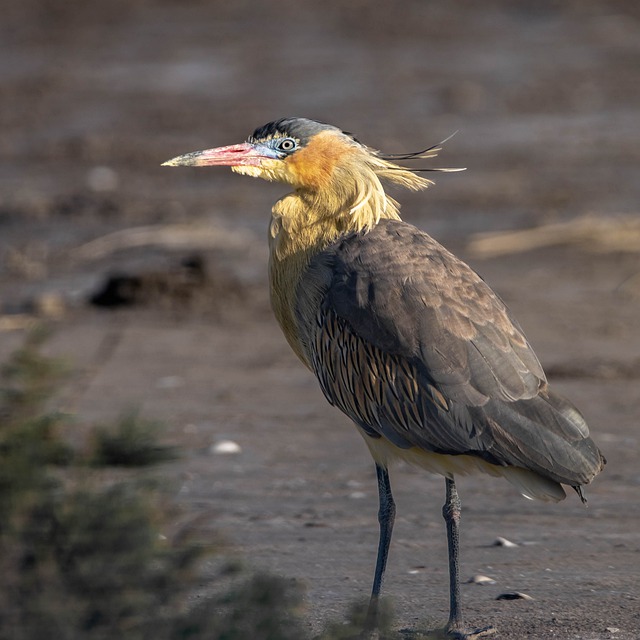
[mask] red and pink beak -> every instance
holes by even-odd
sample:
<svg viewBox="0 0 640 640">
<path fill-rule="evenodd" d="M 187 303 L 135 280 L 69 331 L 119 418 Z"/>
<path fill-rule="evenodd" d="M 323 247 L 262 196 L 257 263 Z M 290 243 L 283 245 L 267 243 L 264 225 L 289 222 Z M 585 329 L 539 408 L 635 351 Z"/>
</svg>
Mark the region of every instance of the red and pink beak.
<svg viewBox="0 0 640 640">
<path fill-rule="evenodd" d="M 270 148 L 262 145 L 249 143 L 239 144 L 193 152 L 176 157 L 163 163 L 161 166 L 260 166 L 262 160 L 277 157 Z"/>
</svg>

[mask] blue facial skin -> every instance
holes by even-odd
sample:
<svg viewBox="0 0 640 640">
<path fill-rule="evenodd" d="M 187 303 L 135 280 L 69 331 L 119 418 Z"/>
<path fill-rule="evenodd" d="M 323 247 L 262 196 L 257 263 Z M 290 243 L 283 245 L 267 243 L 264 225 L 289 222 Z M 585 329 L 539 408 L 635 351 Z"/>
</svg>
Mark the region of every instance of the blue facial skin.
<svg viewBox="0 0 640 640">
<path fill-rule="evenodd" d="M 265 156 L 275 159 L 283 159 L 300 148 L 300 144 L 296 138 L 286 136 L 288 137 L 277 137 L 266 140 L 253 142 Z"/>
</svg>

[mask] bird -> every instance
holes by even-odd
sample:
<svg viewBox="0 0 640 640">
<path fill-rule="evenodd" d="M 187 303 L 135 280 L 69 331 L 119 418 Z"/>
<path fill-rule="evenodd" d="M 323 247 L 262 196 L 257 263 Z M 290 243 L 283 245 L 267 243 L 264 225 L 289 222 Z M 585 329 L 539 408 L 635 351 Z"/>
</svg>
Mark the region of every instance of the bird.
<svg viewBox="0 0 640 640">
<path fill-rule="evenodd" d="M 376 632 L 379 615 L 379 602 L 396 512 L 389 474 L 390 464 L 399 459 L 445 477 L 445 501 L 442 511 L 446 526 L 449 570 L 449 618 L 443 630 L 448 638 L 471 640 L 496 632 L 494 626 L 468 629 L 463 618 L 459 583 L 459 561 L 461 504 L 455 478 L 477 472 L 507 479 L 527 498 L 558 502 L 567 496 L 562 485 L 571 486 L 586 503 L 581 487 L 591 482 L 607 462 L 591 437 L 583 415 L 567 400 L 551 390 L 542 367 L 521 328 L 499 296 L 473 270 L 424 231 L 400 219 L 398 202 L 386 192 L 389 185 L 419 191 L 435 183 L 421 174 L 427 171 L 454 171 L 459 169 L 411 168 L 411 163 L 436 157 L 442 143 L 414 153 L 385 154 L 360 142 L 355 136 L 327 123 L 300 117 L 285 117 L 259 127 L 244 143 L 187 153 L 166 162 L 162 166 L 226 166 L 236 173 L 286 184 L 293 190 L 274 204 L 268 228 L 270 306 L 290 346 L 303 364 L 315 374 L 326 400 L 349 417 L 365 440 L 375 464 L 379 498 L 379 541 L 372 589 L 362 636 Z"/>
</svg>

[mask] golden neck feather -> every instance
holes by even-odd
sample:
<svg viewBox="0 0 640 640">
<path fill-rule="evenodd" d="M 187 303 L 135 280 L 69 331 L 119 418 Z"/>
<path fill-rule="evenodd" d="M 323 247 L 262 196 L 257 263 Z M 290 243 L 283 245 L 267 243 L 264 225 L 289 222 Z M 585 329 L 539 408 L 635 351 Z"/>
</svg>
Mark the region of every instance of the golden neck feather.
<svg viewBox="0 0 640 640">
<path fill-rule="evenodd" d="M 321 249 L 345 233 L 371 230 L 382 218 L 399 219 L 399 204 L 384 191 L 383 181 L 402 186 L 411 190 L 419 190 L 429 187 L 433 182 L 397 165 L 376 156 L 374 152 L 355 142 L 339 156 L 320 184 L 300 186 L 292 193 L 279 200 L 273 207 L 270 228 L 270 248 L 276 259 L 282 259 L 293 254 Z"/>
</svg>

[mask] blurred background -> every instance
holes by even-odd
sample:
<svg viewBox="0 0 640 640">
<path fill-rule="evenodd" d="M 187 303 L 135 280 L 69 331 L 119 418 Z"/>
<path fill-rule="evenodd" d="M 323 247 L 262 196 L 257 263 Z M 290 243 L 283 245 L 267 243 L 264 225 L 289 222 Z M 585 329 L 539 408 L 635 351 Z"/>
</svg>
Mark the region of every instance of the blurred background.
<svg viewBox="0 0 640 640">
<path fill-rule="evenodd" d="M 132 406 L 166 425 L 166 440 L 184 455 L 162 467 L 183 510 L 203 517 L 199 527 L 222 530 L 262 567 L 306 582 L 308 617 L 314 626 L 343 611 L 341 603 L 367 593 L 376 535 L 374 479 L 364 447 L 345 420 L 326 406 L 311 377 L 295 362 L 270 315 L 266 288 L 266 230 L 270 207 L 284 189 L 219 170 L 165 169 L 159 164 L 181 153 L 243 141 L 257 127 L 282 116 L 304 116 L 337 125 L 368 145 L 392 153 L 420 150 L 453 134 L 433 166 L 464 166 L 467 172 L 436 176 L 436 186 L 422 194 L 396 193 L 405 219 L 428 231 L 472 264 L 510 304 L 555 384 L 583 410 L 611 464 L 593 490 L 590 513 L 573 514 L 592 551 L 588 575 L 599 579 L 566 606 L 587 630 L 597 617 L 621 615 L 606 625 L 635 635 L 640 622 L 616 608 L 635 589 L 628 567 L 637 563 L 639 511 L 629 492 L 637 488 L 640 279 L 640 4 L 624 0 L 404 2 L 277 0 L 116 0 L 110 1 L 7 0 L 0 23 L 0 358 L 7 360 L 37 318 L 54 327 L 45 353 L 65 359 L 75 371 L 52 402 L 76 416 L 69 438 L 83 447 L 89 424 L 113 419 Z M 409 470 L 401 483 L 399 551 L 388 581 L 405 618 L 425 596 L 423 565 L 442 551 L 415 550 L 426 526 L 439 527 L 440 481 Z M 476 502 L 469 515 L 488 544 L 499 516 L 515 536 L 530 536 L 539 522 L 541 536 L 567 507 L 530 506 L 502 485 L 489 490 L 510 503 Z M 439 563 L 433 590 L 445 611 L 445 573 Z M 567 596 L 560 582 L 544 583 L 549 604 Z M 544 639 L 543 606 L 527 633 Z M 550 558 L 578 552 L 548 544 Z M 218 455 L 220 441 L 231 440 L 231 455 Z M 516 624 L 506 611 L 492 611 L 504 624 Z M 485 592 L 476 611 L 489 615 Z M 478 565 L 495 562 L 476 549 Z M 531 555 L 532 585 L 541 579 Z M 505 563 L 501 571 L 515 577 L 516 567 Z M 324 558 L 309 565 L 308 554 Z"/>
</svg>

